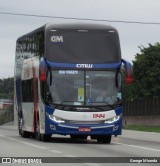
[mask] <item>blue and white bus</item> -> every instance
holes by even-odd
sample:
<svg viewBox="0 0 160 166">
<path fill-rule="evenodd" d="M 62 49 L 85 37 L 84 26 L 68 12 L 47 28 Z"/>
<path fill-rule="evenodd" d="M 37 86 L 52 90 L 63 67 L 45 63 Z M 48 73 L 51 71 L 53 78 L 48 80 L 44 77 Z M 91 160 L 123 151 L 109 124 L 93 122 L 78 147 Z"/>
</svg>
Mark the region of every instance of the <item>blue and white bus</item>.
<svg viewBox="0 0 160 166">
<path fill-rule="evenodd" d="M 65 24 L 61 25 L 51 24 L 47 24 L 17 39 L 16 47 L 15 66 L 15 121 L 17 124 L 19 130 L 19 134 L 23 137 L 35 136 L 38 140 L 49 141 L 53 134 L 68 135 L 73 139 L 86 139 L 89 135 L 91 139 L 95 139 L 99 142 L 104 143 L 110 143 L 112 135 L 120 135 L 122 131 L 122 112 L 123 114 L 121 83 L 122 82 L 121 75 L 122 66 L 125 66 L 126 70 L 126 80 L 128 83 L 132 82 L 132 73 L 131 64 L 121 58 L 121 54 L 118 31 L 111 26 L 95 24 Z"/>
</svg>

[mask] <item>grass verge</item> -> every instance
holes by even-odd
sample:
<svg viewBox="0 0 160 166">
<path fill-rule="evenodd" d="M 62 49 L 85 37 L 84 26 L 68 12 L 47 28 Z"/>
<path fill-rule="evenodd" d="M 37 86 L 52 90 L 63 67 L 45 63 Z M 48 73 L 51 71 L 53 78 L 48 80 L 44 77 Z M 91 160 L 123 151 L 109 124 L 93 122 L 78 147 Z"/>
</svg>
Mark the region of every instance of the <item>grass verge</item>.
<svg viewBox="0 0 160 166">
<path fill-rule="evenodd" d="M 125 126 L 124 129 L 129 130 L 143 131 L 148 132 L 155 132 L 160 133 L 160 126 L 145 126 L 131 125 L 127 125 L 129 126 Z"/>
</svg>

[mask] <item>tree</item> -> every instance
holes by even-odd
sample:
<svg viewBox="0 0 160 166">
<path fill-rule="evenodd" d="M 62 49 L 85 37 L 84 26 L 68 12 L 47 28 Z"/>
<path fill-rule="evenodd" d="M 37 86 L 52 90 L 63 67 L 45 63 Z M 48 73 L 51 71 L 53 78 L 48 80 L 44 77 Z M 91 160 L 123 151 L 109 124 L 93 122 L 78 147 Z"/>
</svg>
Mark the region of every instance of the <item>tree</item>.
<svg viewBox="0 0 160 166">
<path fill-rule="evenodd" d="M 8 78 L 4 79 L 0 79 L 0 98 L 5 99 L 12 99 L 13 101 L 14 91 L 14 78 Z"/>
<path fill-rule="evenodd" d="M 160 97 L 160 43 L 157 43 L 154 45 L 149 44 L 149 47 L 140 46 L 140 53 L 136 54 L 135 59 L 133 62 L 133 74 L 134 80 L 133 84 L 129 86 L 125 86 L 124 89 L 126 93 L 125 98 L 125 100 L 137 99 L 146 98 L 151 98 Z"/>
</svg>

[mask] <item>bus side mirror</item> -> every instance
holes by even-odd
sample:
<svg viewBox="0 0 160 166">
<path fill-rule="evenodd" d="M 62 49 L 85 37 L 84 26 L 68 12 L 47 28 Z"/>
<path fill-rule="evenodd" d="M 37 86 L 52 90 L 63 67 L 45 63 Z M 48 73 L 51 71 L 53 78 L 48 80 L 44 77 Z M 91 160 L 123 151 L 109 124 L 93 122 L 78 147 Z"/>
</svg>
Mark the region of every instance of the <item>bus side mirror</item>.
<svg viewBox="0 0 160 166">
<path fill-rule="evenodd" d="M 50 68 L 47 72 L 47 78 L 49 74 L 49 84 L 51 87 L 52 83 L 52 72 Z"/>
<path fill-rule="evenodd" d="M 126 76 L 125 80 L 126 84 L 131 84 L 133 81 L 133 77 L 131 76 Z"/>
<path fill-rule="evenodd" d="M 126 73 L 125 80 L 126 85 L 127 84 L 131 84 L 133 82 L 133 78 L 132 67 L 131 63 L 130 63 L 127 61 L 123 59 L 122 60 L 122 61 L 124 65 Z"/>
<path fill-rule="evenodd" d="M 117 89 L 118 88 L 122 87 L 121 86 L 122 78 L 122 76 L 121 72 L 118 71 L 116 74 L 115 81 Z"/>
</svg>

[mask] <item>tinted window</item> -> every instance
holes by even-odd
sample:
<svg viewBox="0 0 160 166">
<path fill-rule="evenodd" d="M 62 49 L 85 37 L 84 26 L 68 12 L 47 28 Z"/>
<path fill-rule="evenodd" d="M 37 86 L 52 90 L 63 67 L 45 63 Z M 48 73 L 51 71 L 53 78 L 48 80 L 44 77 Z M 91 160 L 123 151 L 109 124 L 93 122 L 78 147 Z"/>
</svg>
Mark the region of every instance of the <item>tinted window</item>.
<svg viewBox="0 0 160 166">
<path fill-rule="evenodd" d="M 21 82 L 22 88 L 22 102 L 33 102 L 33 80 L 31 79 L 29 80 L 25 80 Z"/>
<path fill-rule="evenodd" d="M 36 80 L 36 88 L 35 86 L 36 89 L 33 89 L 33 79 L 28 79 L 30 80 L 24 80 L 21 82 L 22 88 L 22 102 L 33 102 L 34 101 L 34 97 L 36 97 L 36 100 L 38 100 L 37 96 L 38 97 L 37 89 L 38 91 L 37 86 L 38 88 L 38 80 Z"/>
<path fill-rule="evenodd" d="M 66 31 L 62 30 L 52 31 L 51 30 L 47 32 L 46 43 L 46 55 L 45 53 L 46 58 L 50 61 L 68 63 L 107 63 L 111 62 L 112 63 L 120 61 L 121 57 L 120 49 L 119 40 L 117 32 L 111 31 L 107 32 L 103 31 L 87 31 L 83 32 L 79 31 Z"/>
<path fill-rule="evenodd" d="M 55 103 L 53 104 L 72 105 L 79 105 L 83 106 L 87 105 L 92 106 L 106 105 L 108 104 L 113 105 L 111 104 L 116 104 L 119 99 L 121 99 L 120 94 L 121 96 L 120 88 L 116 87 L 115 77 L 117 72 L 113 71 L 91 71 L 69 70 L 52 70 L 48 76 L 47 81 L 48 89 L 48 93 L 50 97 L 48 101 Z"/>
</svg>

